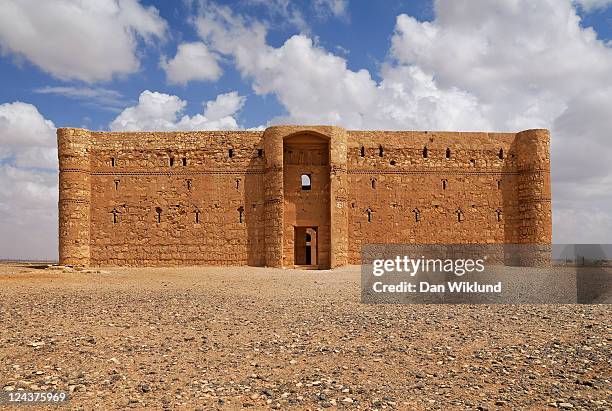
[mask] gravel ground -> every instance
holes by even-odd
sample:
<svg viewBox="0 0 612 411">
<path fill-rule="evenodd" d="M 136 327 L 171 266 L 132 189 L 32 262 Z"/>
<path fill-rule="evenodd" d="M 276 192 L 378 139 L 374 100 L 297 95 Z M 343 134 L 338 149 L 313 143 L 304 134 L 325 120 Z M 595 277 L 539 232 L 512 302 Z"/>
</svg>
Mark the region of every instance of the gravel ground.
<svg viewBox="0 0 612 411">
<path fill-rule="evenodd" d="M 323 272 L 240 267 L 232 268 L 194 267 L 190 268 L 108 269 L 79 272 L 33 268 L 26 265 L 4 264 L 0 268 L 0 386 L 5 391 L 24 389 L 70 391 L 72 409 L 162 408 L 209 409 L 324 409 L 612 409 L 612 305 L 361 305 L 359 266 Z"/>
</svg>

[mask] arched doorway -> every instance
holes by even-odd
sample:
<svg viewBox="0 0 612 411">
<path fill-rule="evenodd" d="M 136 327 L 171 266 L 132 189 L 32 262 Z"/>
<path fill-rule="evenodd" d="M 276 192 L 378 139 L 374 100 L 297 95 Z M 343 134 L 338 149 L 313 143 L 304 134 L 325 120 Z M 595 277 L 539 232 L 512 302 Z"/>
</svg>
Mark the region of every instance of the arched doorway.
<svg viewBox="0 0 612 411">
<path fill-rule="evenodd" d="M 284 237 L 284 257 L 283 266 L 308 266 L 312 268 L 331 268 L 331 233 L 329 141 L 327 137 L 311 132 L 302 132 L 284 138 L 283 145 Z"/>
</svg>

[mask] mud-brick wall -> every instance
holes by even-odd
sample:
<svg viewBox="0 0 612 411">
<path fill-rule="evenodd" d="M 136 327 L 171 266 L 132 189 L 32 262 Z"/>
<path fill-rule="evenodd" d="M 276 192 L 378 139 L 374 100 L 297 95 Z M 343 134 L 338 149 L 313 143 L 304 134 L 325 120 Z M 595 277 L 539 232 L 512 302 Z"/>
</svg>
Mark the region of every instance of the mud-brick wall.
<svg viewBox="0 0 612 411">
<path fill-rule="evenodd" d="M 418 244 L 519 243 L 524 236 L 525 227 L 550 226 L 550 216 L 533 215 L 527 223 L 519 201 L 519 181 L 525 178 L 518 166 L 521 161 L 534 162 L 533 158 L 546 157 L 548 140 L 541 143 L 538 153 L 527 155 L 531 148 L 516 148 L 523 141 L 514 133 L 403 132 L 372 132 L 350 131 L 349 136 L 348 171 L 349 183 L 349 261 L 359 263 L 361 246 L 367 243 L 414 243 Z M 545 229 L 542 236 L 528 239 L 534 242 L 550 242 L 550 231 Z M 547 165 L 541 164 L 542 168 L 547 170 Z"/>
<path fill-rule="evenodd" d="M 260 132 L 121 133 L 90 133 L 89 139 L 89 176 L 91 191 L 90 198 L 89 223 L 91 232 L 89 248 L 91 265 L 142 265 L 146 266 L 204 264 L 227 265 L 264 265 L 263 186 L 264 155 Z"/>
</svg>

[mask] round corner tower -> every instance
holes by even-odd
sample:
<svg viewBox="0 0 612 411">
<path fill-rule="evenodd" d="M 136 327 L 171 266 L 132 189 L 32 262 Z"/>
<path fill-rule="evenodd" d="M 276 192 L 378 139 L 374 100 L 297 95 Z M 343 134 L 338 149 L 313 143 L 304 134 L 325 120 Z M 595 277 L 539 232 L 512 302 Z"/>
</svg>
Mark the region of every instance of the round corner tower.
<svg viewBox="0 0 612 411">
<path fill-rule="evenodd" d="M 59 263 L 63 265 L 78 266 L 88 266 L 90 262 L 90 194 L 91 190 L 90 179 L 90 155 L 89 144 L 90 134 L 88 130 L 71 128 L 58 128 L 57 133 L 59 165 L 59 202 L 58 206 L 59 216 Z"/>
<path fill-rule="evenodd" d="M 518 187 L 519 212 L 521 216 L 521 223 L 519 235 L 519 244 L 523 247 L 528 247 L 523 258 L 526 258 L 525 265 L 536 266 L 549 265 L 551 256 L 552 228 L 551 190 L 550 171 L 550 132 L 545 129 L 532 129 L 519 132 L 516 136 L 517 162 L 519 178 Z"/>
</svg>

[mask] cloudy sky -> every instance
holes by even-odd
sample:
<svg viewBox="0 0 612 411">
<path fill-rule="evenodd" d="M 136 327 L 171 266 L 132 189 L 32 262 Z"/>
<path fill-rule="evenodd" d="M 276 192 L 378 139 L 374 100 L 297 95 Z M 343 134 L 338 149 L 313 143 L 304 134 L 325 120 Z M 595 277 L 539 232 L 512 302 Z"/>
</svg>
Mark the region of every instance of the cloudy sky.
<svg viewBox="0 0 612 411">
<path fill-rule="evenodd" d="M 469 130 L 513 131 L 544 127 L 552 130 L 552 153 L 554 241 L 558 243 L 612 243 L 612 0 L 417 0 L 393 1 L 324 0 L 302 1 L 278 0 L 205 1 L 83 0 L 0 0 L 0 258 L 57 258 L 57 158 L 55 128 L 63 125 L 98 130 L 160 130 L 245 129 L 280 123 L 324 123 L 359 129 Z"/>
</svg>

